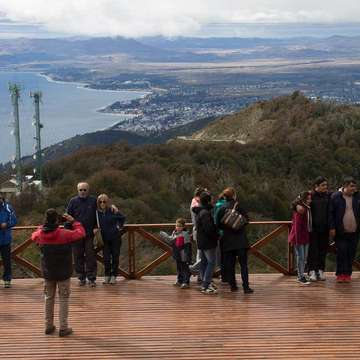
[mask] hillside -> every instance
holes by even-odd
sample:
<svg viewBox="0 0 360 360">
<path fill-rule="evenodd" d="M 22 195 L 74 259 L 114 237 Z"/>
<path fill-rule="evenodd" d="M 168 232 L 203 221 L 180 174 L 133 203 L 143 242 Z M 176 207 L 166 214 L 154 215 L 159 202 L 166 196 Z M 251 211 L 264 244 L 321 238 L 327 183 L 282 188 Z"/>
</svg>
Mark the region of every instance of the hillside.
<svg viewBox="0 0 360 360">
<path fill-rule="evenodd" d="M 351 141 L 359 145 L 360 137 L 360 107 L 339 105 L 310 100 L 296 91 L 290 96 L 279 97 L 270 101 L 258 102 L 237 113 L 218 119 L 206 127 L 193 134 L 189 139 L 203 141 L 233 141 L 243 144 L 252 144 L 256 143 L 297 145 L 308 142 L 315 142 L 314 145 L 328 147 L 333 141 L 339 146 L 346 146 Z"/>
<path fill-rule="evenodd" d="M 89 182 L 92 194 L 107 193 L 126 215 L 128 223 L 151 223 L 172 222 L 180 216 L 190 220 L 189 205 L 194 188 L 200 184 L 209 188 L 215 196 L 227 186 L 235 186 L 239 201 L 250 213 L 251 219 L 263 219 L 286 220 L 290 218 L 289 204 L 299 192 L 310 188 L 312 179 L 321 174 L 328 177 L 331 189 L 336 189 L 345 175 L 360 179 L 360 125 L 359 108 L 313 102 L 298 94 L 289 97 L 278 98 L 271 101 L 257 104 L 229 118 L 235 119 L 230 130 L 242 134 L 235 122 L 238 118 L 245 122 L 244 114 L 252 114 L 254 110 L 261 113 L 257 121 L 267 121 L 271 124 L 260 128 L 254 120 L 254 128 L 248 127 L 250 141 L 243 145 L 234 141 L 174 141 L 164 144 L 155 144 L 132 147 L 124 143 L 117 143 L 110 145 L 86 147 L 65 157 L 47 163 L 44 170 L 44 182 L 47 190 L 41 194 L 35 189 L 29 189 L 11 200 L 15 207 L 21 224 L 41 223 L 46 208 L 53 207 L 63 211 L 68 200 L 75 194 L 76 185 L 80 180 Z M 265 253 L 280 260 L 284 257 L 286 239 L 268 245 Z M 138 253 L 141 260 L 154 256 L 153 247 L 140 239 L 137 244 L 143 249 Z M 216 120 L 203 130 L 204 135 L 210 129 L 217 128 L 219 132 L 226 127 L 218 125 L 224 122 L 224 118 Z M 249 237 L 252 242 L 261 235 L 264 229 L 249 228 Z M 169 272 L 174 263 L 170 261 L 157 271 Z M 252 269 L 265 270 L 260 264 L 251 264 Z"/>
<path fill-rule="evenodd" d="M 194 188 L 199 184 L 206 186 L 216 194 L 229 185 L 235 186 L 246 207 L 257 217 L 283 219 L 289 217 L 288 204 L 298 192 L 309 187 L 312 179 L 321 174 L 329 178 L 331 184 L 335 189 L 345 174 L 360 178 L 360 170 L 357 165 L 360 161 L 360 108 L 355 106 L 344 106 L 312 101 L 297 93 L 292 95 L 258 103 L 236 114 L 216 120 L 194 134 L 192 138 L 204 141 L 173 141 L 166 144 L 131 147 L 123 143 L 101 146 L 84 147 L 79 151 L 58 160 L 48 162 L 44 170 L 45 184 L 49 189 L 46 197 L 39 203 L 38 216 L 49 205 L 61 208 L 74 191 L 76 183 L 80 180 L 89 181 L 95 193 L 106 192 L 125 208 L 131 222 L 172 221 L 177 215 L 187 216 L 187 205 Z M 21 207 L 20 211 L 24 214 L 32 210 L 36 212 L 37 206 L 31 203 L 32 208 Z M 244 140 L 244 145 L 236 142 Z"/>
</svg>

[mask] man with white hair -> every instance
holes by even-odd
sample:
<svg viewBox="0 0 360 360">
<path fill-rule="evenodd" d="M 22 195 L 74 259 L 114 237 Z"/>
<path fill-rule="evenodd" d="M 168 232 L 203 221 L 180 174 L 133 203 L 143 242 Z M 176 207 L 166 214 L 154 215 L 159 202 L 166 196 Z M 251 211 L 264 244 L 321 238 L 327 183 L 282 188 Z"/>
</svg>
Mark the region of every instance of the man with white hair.
<svg viewBox="0 0 360 360">
<path fill-rule="evenodd" d="M 85 182 L 80 182 L 77 186 L 78 195 L 71 199 L 67 207 L 67 213 L 82 224 L 85 229 L 86 234 L 85 238 L 73 244 L 73 252 L 76 272 L 79 280 L 79 285 L 82 286 L 86 285 L 86 278 L 87 278 L 91 287 L 95 287 L 96 285 L 97 266 L 96 255 L 93 244 L 94 236 L 93 230 L 96 226 L 96 216 L 97 202 L 95 197 L 89 195 L 89 184 Z"/>
</svg>

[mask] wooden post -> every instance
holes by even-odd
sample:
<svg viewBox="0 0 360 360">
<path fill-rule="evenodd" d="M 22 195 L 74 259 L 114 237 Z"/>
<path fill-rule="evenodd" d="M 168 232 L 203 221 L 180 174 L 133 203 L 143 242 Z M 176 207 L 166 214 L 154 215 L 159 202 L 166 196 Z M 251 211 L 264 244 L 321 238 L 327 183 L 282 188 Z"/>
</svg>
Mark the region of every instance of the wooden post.
<svg viewBox="0 0 360 360">
<path fill-rule="evenodd" d="M 136 279 L 135 260 L 135 233 L 134 229 L 129 229 L 128 232 L 128 247 L 129 267 L 129 278 L 132 279 Z"/>
<path fill-rule="evenodd" d="M 294 271 L 294 249 L 292 245 L 288 242 L 288 271 L 289 275 L 293 275 Z M 288 227 L 288 233 L 290 232 L 291 226 L 290 224 Z"/>
</svg>

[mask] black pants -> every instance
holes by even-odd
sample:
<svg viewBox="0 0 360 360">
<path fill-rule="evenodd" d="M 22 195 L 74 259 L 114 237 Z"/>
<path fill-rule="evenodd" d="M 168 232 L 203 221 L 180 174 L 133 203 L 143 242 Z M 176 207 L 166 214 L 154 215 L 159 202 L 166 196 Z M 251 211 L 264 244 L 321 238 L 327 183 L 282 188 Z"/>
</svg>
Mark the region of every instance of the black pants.
<svg viewBox="0 0 360 360">
<path fill-rule="evenodd" d="M 329 236 L 328 232 L 321 233 L 313 232 L 311 234 L 309 249 L 308 258 L 307 262 L 309 271 L 314 270 L 317 272 L 319 270 L 325 270 L 325 263 L 329 241 Z"/>
<path fill-rule="evenodd" d="M 116 237 L 116 238 L 109 240 L 108 239 L 104 240 L 104 244 L 103 253 L 104 258 L 105 276 L 118 276 L 119 268 L 119 262 L 121 243 L 121 239 L 120 237 Z"/>
<path fill-rule="evenodd" d="M 1 245 L 0 248 L 0 252 L 2 259 L 4 268 L 3 279 L 5 281 L 11 281 L 12 274 L 11 271 L 11 245 L 9 244 L 7 245 Z"/>
<path fill-rule="evenodd" d="M 236 273 L 235 275 L 236 258 L 238 259 L 241 269 L 242 285 L 244 289 L 249 288 L 249 284 L 248 261 L 248 255 L 247 257 L 248 249 L 246 248 L 242 249 L 239 249 L 227 251 L 224 251 L 225 276 L 227 280 L 231 287 L 236 287 Z"/>
<path fill-rule="evenodd" d="M 191 274 L 190 272 L 188 263 L 180 260 L 176 260 L 177 272 L 177 282 L 183 284 L 183 283 L 188 284 L 190 283 L 190 278 Z"/>
<path fill-rule="evenodd" d="M 336 257 L 337 263 L 336 271 L 336 275 L 352 275 L 352 264 L 355 258 L 358 242 L 358 235 L 355 233 L 344 233 L 346 234 L 337 235 L 335 239 L 336 249 L 337 253 Z"/>
<path fill-rule="evenodd" d="M 88 235 L 83 239 L 74 243 L 73 247 L 73 251 L 75 266 L 75 270 L 79 279 L 84 281 L 87 277 L 90 281 L 96 280 L 97 270 L 97 264 L 96 255 L 93 244 L 93 236 Z"/>
</svg>

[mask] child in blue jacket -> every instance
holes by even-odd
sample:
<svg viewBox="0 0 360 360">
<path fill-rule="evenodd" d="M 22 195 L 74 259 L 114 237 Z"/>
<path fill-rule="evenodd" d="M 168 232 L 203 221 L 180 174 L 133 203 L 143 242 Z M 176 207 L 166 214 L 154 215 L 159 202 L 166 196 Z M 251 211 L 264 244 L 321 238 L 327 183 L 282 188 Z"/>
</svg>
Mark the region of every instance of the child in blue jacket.
<svg viewBox="0 0 360 360">
<path fill-rule="evenodd" d="M 3 196 L 0 196 L 0 253 L 3 261 L 4 271 L 3 275 L 4 285 L 5 288 L 10 288 L 11 286 L 12 273 L 11 272 L 11 245 L 12 235 L 11 228 L 16 225 L 16 218 L 15 213 L 11 205 L 7 202 Z"/>
<path fill-rule="evenodd" d="M 189 265 L 191 261 L 191 243 L 190 236 L 188 232 L 185 228 L 185 220 L 181 218 L 176 220 L 176 226 L 170 237 L 166 232 L 160 232 L 160 235 L 168 241 L 171 245 L 173 249 L 173 257 L 176 262 L 177 270 L 177 280 L 173 285 L 178 286 L 183 289 L 189 288 L 190 284 L 190 274 Z"/>
</svg>

